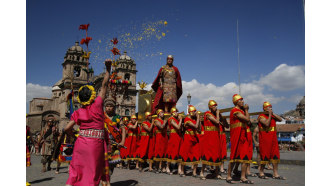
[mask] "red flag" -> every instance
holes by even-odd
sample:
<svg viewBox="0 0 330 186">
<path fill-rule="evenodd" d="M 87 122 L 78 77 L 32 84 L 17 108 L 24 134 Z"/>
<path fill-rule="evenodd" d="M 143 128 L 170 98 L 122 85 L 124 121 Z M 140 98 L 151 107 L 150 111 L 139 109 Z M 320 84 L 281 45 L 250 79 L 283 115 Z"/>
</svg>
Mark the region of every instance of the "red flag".
<svg viewBox="0 0 330 186">
<path fill-rule="evenodd" d="M 79 26 L 79 30 L 86 30 L 87 32 L 89 25 L 90 24 L 83 24 Z"/>
<path fill-rule="evenodd" d="M 86 44 L 88 46 L 90 40 L 92 40 L 92 37 L 87 37 L 83 39 L 82 39 L 80 43 L 81 44 Z"/>
<path fill-rule="evenodd" d="M 114 47 L 111 51 L 112 51 L 113 55 L 121 55 L 119 50 L 118 49 Z"/>
<path fill-rule="evenodd" d="M 117 38 L 114 38 L 110 41 L 115 45 L 119 42 L 118 41 Z"/>
</svg>

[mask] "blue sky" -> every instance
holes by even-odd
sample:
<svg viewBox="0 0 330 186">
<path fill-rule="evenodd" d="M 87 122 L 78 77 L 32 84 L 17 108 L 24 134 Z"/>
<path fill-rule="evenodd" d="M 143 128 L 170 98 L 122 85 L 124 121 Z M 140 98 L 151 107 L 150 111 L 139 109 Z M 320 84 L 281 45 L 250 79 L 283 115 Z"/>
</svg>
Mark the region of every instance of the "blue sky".
<svg viewBox="0 0 330 186">
<path fill-rule="evenodd" d="M 242 95 L 251 106 L 251 111 L 261 111 L 261 104 L 265 101 L 272 101 L 275 112 L 281 113 L 293 109 L 305 93 L 305 29 L 304 12 L 302 0 L 280 0 L 268 1 L 256 0 L 246 1 L 242 0 L 224 1 L 160 1 L 150 0 L 89 2 L 85 1 L 46 1 L 35 0 L 26 2 L 27 9 L 26 20 L 26 60 L 27 108 L 28 113 L 28 102 L 33 97 L 50 97 L 50 87 L 62 78 L 62 64 L 66 50 L 76 42 L 84 37 L 84 32 L 78 30 L 79 25 L 90 23 L 88 34 L 94 39 L 90 42 L 91 57 L 90 61 L 96 75 L 103 71 L 102 61 L 107 58 L 111 58 L 109 41 L 114 37 L 119 37 L 118 49 L 122 51 L 126 50 L 137 64 L 137 81 L 141 80 L 152 83 L 159 68 L 165 64 L 166 57 L 169 53 L 175 56 L 174 63 L 179 69 L 183 80 L 183 95 L 178 104 L 179 109 L 183 110 L 186 105 L 186 96 L 188 92 L 192 95 L 192 104 L 196 105 L 198 110 L 206 110 L 208 99 L 215 99 L 221 108 L 232 106 L 231 101 L 231 96 L 238 92 L 237 41 L 236 24 L 237 18 L 239 22 L 240 60 L 242 91 Z M 155 29 L 155 32 L 145 33 L 148 28 Z M 167 26 L 158 23 L 168 21 Z M 165 33 L 165 37 L 161 37 L 161 33 Z M 142 40 L 133 40 L 138 38 Z"/>
</svg>

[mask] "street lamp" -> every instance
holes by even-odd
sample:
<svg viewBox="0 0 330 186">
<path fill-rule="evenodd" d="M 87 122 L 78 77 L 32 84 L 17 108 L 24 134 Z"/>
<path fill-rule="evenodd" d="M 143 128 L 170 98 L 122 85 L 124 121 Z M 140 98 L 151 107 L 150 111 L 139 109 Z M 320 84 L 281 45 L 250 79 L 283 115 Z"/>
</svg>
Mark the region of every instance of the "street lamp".
<svg viewBox="0 0 330 186">
<path fill-rule="evenodd" d="M 190 93 L 189 92 L 187 96 L 188 104 L 189 105 L 190 105 L 191 97 Z"/>
</svg>

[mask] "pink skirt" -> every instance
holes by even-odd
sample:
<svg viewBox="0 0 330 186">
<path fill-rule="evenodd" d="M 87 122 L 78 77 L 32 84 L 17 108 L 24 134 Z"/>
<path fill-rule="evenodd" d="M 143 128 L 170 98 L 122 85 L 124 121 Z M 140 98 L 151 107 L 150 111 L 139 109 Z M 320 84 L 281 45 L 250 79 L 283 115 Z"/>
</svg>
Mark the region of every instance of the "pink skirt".
<svg viewBox="0 0 330 186">
<path fill-rule="evenodd" d="M 102 175 L 105 170 L 105 159 L 104 152 L 106 152 L 104 143 L 105 143 L 104 139 L 92 138 L 83 137 L 79 136 L 76 141 L 74 146 L 72 158 L 70 165 L 69 173 L 69 177 L 66 183 L 70 185 L 89 186 L 93 185 L 98 186 L 101 179 Z"/>
</svg>

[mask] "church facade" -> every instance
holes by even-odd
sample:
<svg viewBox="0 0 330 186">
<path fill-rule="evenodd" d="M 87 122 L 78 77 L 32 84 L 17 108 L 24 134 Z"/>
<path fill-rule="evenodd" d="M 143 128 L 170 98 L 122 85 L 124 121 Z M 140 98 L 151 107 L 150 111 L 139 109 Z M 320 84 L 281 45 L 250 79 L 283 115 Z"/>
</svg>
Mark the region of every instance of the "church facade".
<svg viewBox="0 0 330 186">
<path fill-rule="evenodd" d="M 80 109 L 80 105 L 76 98 L 77 97 L 79 88 L 83 85 L 90 83 L 95 87 L 97 93 L 98 93 L 105 73 L 102 73 L 97 76 L 94 76 L 94 72 L 92 68 L 89 68 L 89 63 L 88 59 L 83 58 L 84 51 L 77 41 L 74 46 L 70 47 L 67 51 L 64 58 L 62 74 L 62 79 L 53 85 L 52 90 L 52 98 L 34 98 L 30 101 L 29 112 L 27 115 L 27 125 L 31 128 L 31 132 L 34 133 L 42 130 L 46 123 L 46 119 L 50 117 L 54 118 L 60 129 L 62 129 L 69 121 L 68 115 L 69 111 L 67 96 L 71 93 L 72 89 L 74 93 L 73 105 L 74 103 L 74 110 Z M 136 73 L 137 73 L 135 61 L 128 56 L 125 51 L 124 54 L 120 56 L 118 60 L 116 60 L 117 64 L 115 70 L 123 79 L 131 81 L 132 83 L 124 94 L 118 94 L 116 97 L 116 113 L 122 116 L 130 116 L 135 113 L 137 92 L 136 87 Z"/>
</svg>

